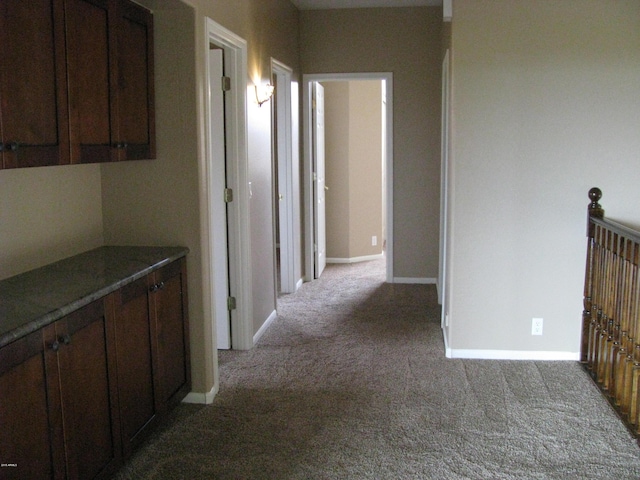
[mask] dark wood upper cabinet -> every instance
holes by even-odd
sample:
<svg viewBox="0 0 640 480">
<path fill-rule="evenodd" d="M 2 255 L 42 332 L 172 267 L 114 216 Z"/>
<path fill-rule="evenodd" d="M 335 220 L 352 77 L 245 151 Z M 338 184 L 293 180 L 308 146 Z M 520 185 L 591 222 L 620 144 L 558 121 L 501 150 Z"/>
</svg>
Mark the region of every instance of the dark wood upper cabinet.
<svg viewBox="0 0 640 480">
<path fill-rule="evenodd" d="M 68 70 L 71 152 L 72 163 L 84 163 L 105 162 L 117 159 L 117 152 L 113 145 L 116 138 L 113 107 L 110 92 L 110 55 L 113 32 L 109 0 L 65 0 L 67 58 Z"/>
<path fill-rule="evenodd" d="M 1 0 L 0 5 L 0 151 L 0 168 L 11 168 L 53 165 L 69 163 L 69 152 L 67 94 L 64 36 L 64 11 L 63 0 Z"/>
<path fill-rule="evenodd" d="M 153 53 L 153 16 L 148 10 L 128 0 L 1 0 L 0 5 L 0 158 L 0 168 L 9 168 L 155 158 L 155 127 Z"/>
<path fill-rule="evenodd" d="M 155 123 L 153 59 L 153 17 L 149 11 L 127 0 L 65 0 L 67 53 L 68 64 L 71 150 L 71 163 L 88 163 L 124 160 L 150 159 L 155 157 Z"/>
<path fill-rule="evenodd" d="M 149 11 L 127 0 L 119 0 L 117 11 L 117 79 L 114 83 L 117 89 L 114 94 L 117 99 L 117 132 L 118 160 L 148 159 L 155 158 L 155 121 L 154 88 L 153 18 Z"/>
</svg>

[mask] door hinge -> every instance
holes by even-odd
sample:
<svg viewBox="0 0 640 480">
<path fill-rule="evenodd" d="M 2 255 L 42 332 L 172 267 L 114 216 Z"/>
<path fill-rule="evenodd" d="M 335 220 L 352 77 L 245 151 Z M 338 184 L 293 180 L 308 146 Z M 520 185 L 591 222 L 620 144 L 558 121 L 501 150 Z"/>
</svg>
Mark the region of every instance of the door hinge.
<svg viewBox="0 0 640 480">
<path fill-rule="evenodd" d="M 231 311 L 236 309 L 236 298 L 231 296 L 228 298 L 227 304 L 228 302 L 228 310 Z"/>
<path fill-rule="evenodd" d="M 318 250 L 317 244 L 314 243 L 314 252 L 317 252 Z"/>
<path fill-rule="evenodd" d="M 224 199 L 225 203 L 229 203 L 233 201 L 233 190 L 230 188 L 225 188 L 224 193 Z"/>
<path fill-rule="evenodd" d="M 231 81 L 230 77 L 224 76 L 222 78 L 221 76 L 221 81 L 222 91 L 230 91 L 231 89 Z"/>
</svg>

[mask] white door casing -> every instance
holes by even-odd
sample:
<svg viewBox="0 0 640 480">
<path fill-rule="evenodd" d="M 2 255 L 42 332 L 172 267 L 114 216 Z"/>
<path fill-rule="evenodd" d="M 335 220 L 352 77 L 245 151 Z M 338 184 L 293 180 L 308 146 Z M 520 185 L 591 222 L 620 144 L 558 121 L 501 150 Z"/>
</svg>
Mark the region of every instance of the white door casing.
<svg viewBox="0 0 640 480">
<path fill-rule="evenodd" d="M 325 183 L 325 141 L 324 118 L 324 89 L 319 82 L 313 82 L 313 156 L 314 202 L 315 206 L 314 213 L 314 221 L 315 241 L 314 250 L 315 254 L 314 265 L 314 278 L 319 278 L 326 266 L 326 208 L 325 197 L 327 187 Z"/>
<path fill-rule="evenodd" d="M 448 220 L 448 211 L 449 209 L 448 200 L 449 167 L 450 103 L 449 59 L 450 55 L 448 49 L 443 60 L 442 73 L 442 87 L 441 138 L 441 172 L 440 195 L 440 225 L 439 264 L 438 287 L 438 298 L 439 302 L 442 306 L 442 313 L 441 324 L 442 328 L 448 327 L 447 322 L 448 311 L 447 296 L 447 257 L 449 236 L 447 231 L 449 227 Z"/>
<path fill-rule="evenodd" d="M 210 78 L 209 63 L 210 44 L 214 44 L 224 51 L 224 72 L 230 79 L 230 90 L 224 94 L 224 119 L 227 169 L 226 175 L 227 186 L 233 190 L 233 201 L 227 205 L 228 251 L 228 270 L 229 294 L 236 298 L 236 309 L 230 313 L 231 321 L 231 348 L 245 350 L 253 347 L 251 264 L 251 250 L 249 208 L 248 159 L 247 138 L 247 67 L 248 49 L 246 41 L 209 18 L 205 18 L 205 43 L 206 53 L 205 62 L 205 88 L 217 81 Z M 210 206 L 216 197 L 222 196 L 223 192 L 214 191 L 212 173 L 206 164 L 203 189 L 206 202 L 202 203 L 202 244 L 206 254 L 203 264 L 203 287 L 208 296 L 206 300 L 213 317 L 217 300 L 213 286 L 213 277 L 216 270 L 211 227 L 216 224 Z M 213 141 L 209 137 L 212 114 L 209 102 L 205 102 L 206 150 L 204 159 L 210 158 Z M 218 343 L 213 336 L 212 347 L 216 352 Z M 217 324 L 212 331 L 217 334 Z M 216 317 L 211 320 L 216 324 Z"/>
<path fill-rule="evenodd" d="M 393 265 L 394 248 L 393 197 L 393 160 L 393 72 L 365 72 L 363 73 L 346 73 L 304 74 L 302 84 L 302 103 L 304 128 L 303 129 L 303 157 L 304 201 L 304 252 L 305 282 L 314 280 L 315 262 L 314 246 L 315 240 L 315 223 L 314 218 L 315 204 L 313 172 L 313 148 L 313 128 L 314 124 L 312 103 L 313 97 L 313 86 L 314 82 L 363 80 L 382 80 L 384 87 L 384 96 L 386 100 L 385 117 L 385 139 L 384 143 L 386 168 L 385 169 L 385 195 L 386 249 L 385 253 L 386 261 L 386 281 L 390 283 L 394 282 Z"/>
</svg>

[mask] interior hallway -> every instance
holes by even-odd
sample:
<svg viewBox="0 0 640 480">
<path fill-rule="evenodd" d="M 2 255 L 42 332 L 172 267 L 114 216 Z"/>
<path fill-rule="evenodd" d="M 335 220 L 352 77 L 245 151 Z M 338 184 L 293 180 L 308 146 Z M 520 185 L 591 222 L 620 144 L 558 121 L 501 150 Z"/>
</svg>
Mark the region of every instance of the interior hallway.
<svg viewBox="0 0 640 480">
<path fill-rule="evenodd" d="M 252 351 L 220 351 L 221 389 L 211 406 L 181 405 L 165 428 L 155 434 L 120 473 L 118 479 L 425 479 L 640 478 L 640 449 L 578 364 L 574 362 L 552 362 L 453 360 L 444 358 L 439 308 L 434 285 L 384 284 L 384 260 L 352 264 L 329 265 L 319 280 L 304 284 L 297 293 L 279 298 L 279 316 Z"/>
</svg>

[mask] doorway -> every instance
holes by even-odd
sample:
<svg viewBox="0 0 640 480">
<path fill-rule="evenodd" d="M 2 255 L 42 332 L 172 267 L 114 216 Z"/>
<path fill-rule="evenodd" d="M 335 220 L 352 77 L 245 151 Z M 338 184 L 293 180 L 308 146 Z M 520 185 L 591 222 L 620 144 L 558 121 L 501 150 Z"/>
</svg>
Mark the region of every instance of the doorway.
<svg viewBox="0 0 640 480">
<path fill-rule="evenodd" d="M 296 146 L 298 142 L 297 129 L 293 128 L 294 116 L 297 124 L 298 115 L 297 100 L 297 84 L 292 83 L 293 69 L 271 57 L 271 72 L 272 82 L 275 87 L 275 94 L 272 101 L 272 123 L 273 169 L 274 189 L 273 193 L 274 203 L 274 230 L 276 288 L 276 297 L 281 294 L 295 293 L 301 284 L 300 247 L 300 211 L 299 155 Z"/>
<path fill-rule="evenodd" d="M 382 94 L 379 100 L 383 108 L 383 118 L 381 134 L 382 161 L 380 167 L 383 173 L 382 182 L 382 204 L 383 232 L 379 240 L 375 234 L 366 240 L 374 244 L 386 237 L 385 258 L 387 282 L 392 282 L 393 276 L 393 110 L 393 73 L 354 73 L 352 74 L 321 74 L 303 75 L 303 113 L 305 121 L 304 136 L 304 174 L 305 196 L 304 200 L 305 216 L 304 232 L 305 236 L 305 280 L 309 281 L 314 279 L 322 265 L 318 265 L 318 243 L 322 241 L 322 231 L 318 229 L 319 222 L 317 216 L 319 209 L 317 192 L 331 194 L 331 184 L 318 186 L 320 177 L 324 180 L 324 175 L 318 175 L 314 137 L 320 131 L 316 127 L 317 117 L 314 111 L 314 92 L 318 83 L 325 85 L 335 82 L 381 81 L 382 87 Z M 333 257 L 330 261 L 337 261 Z M 366 256 L 359 259 L 367 259 Z"/>
<path fill-rule="evenodd" d="M 244 40 L 207 17 L 206 22 L 207 55 L 205 59 L 207 95 L 205 123 L 207 129 L 206 142 L 206 160 L 203 175 L 206 202 L 203 206 L 203 269 L 203 287 L 207 292 L 207 309 L 211 312 L 212 326 L 211 344 L 214 352 L 219 348 L 248 349 L 253 348 L 252 317 L 252 293 L 251 282 L 248 173 L 246 113 L 247 44 Z M 222 81 L 219 75 L 221 67 L 228 80 Z M 218 98 L 223 87 L 225 91 L 222 99 Z"/>
</svg>

